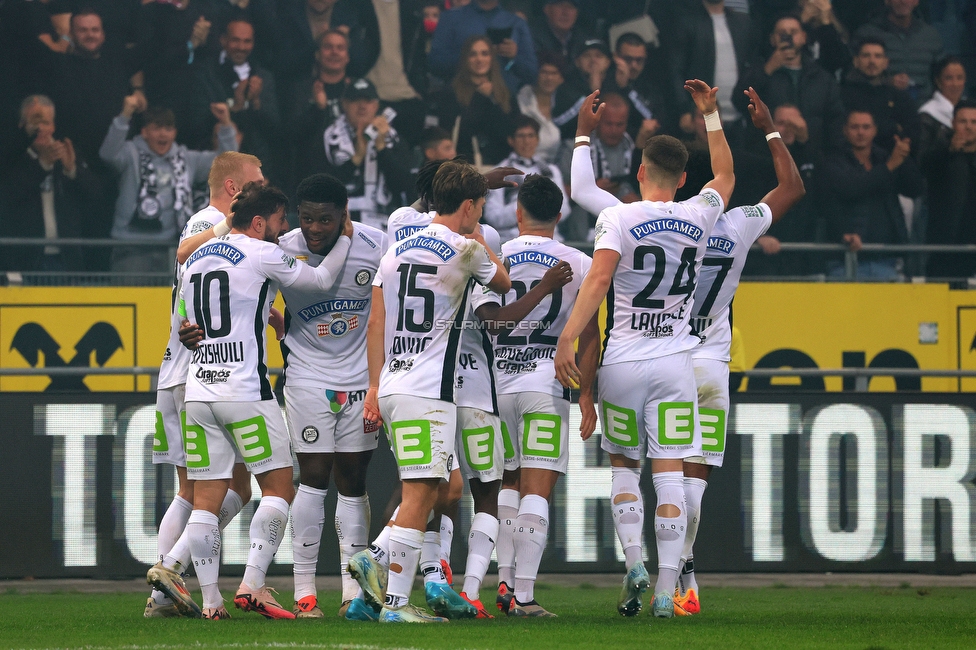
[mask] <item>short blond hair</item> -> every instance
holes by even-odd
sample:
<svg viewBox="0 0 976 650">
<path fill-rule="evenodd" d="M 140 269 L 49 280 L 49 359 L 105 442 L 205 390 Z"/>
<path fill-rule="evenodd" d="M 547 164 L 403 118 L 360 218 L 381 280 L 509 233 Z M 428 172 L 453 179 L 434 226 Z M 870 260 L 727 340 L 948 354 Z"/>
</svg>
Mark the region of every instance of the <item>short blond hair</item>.
<svg viewBox="0 0 976 650">
<path fill-rule="evenodd" d="M 243 169 L 246 164 L 251 164 L 260 168 L 263 163 L 254 155 L 231 151 L 222 153 L 216 156 L 211 167 L 208 178 L 208 183 L 211 193 L 219 192 L 225 180 L 229 178 L 234 180 L 236 184 L 241 185 Z"/>
</svg>

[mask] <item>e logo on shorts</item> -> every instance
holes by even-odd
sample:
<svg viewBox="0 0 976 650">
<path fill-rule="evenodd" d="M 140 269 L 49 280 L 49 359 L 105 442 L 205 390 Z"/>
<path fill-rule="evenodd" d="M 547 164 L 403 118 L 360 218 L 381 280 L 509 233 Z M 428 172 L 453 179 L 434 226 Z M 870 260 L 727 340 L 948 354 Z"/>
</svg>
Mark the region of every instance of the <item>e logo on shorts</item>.
<svg viewBox="0 0 976 650">
<path fill-rule="evenodd" d="M 639 438 L 636 411 L 602 401 L 604 430 L 603 435 L 611 442 L 619 446 L 634 447 L 639 446 Z"/>
<path fill-rule="evenodd" d="M 662 446 L 688 445 L 693 443 L 694 433 L 694 402 L 661 402 L 658 407 L 658 443 Z"/>
<path fill-rule="evenodd" d="M 726 445 L 726 412 L 720 409 L 699 408 L 699 420 L 701 424 L 702 436 L 702 450 L 715 453 L 724 453 Z"/>
<path fill-rule="evenodd" d="M 253 463 L 272 457 L 272 448 L 264 417 L 258 414 L 258 416 L 239 422 L 226 425 L 227 430 L 234 436 L 245 463 Z"/>
<path fill-rule="evenodd" d="M 165 453 L 169 451 L 168 442 L 165 433 L 165 429 L 162 414 L 158 409 L 156 413 L 155 431 L 153 439 L 153 453 Z"/>
<path fill-rule="evenodd" d="M 191 469 L 206 468 L 210 466 L 210 460 L 208 447 L 205 433 L 203 428 L 197 425 L 193 425 L 186 423 L 183 428 L 183 438 L 186 457 L 187 468 Z"/>
<path fill-rule="evenodd" d="M 425 465 L 430 464 L 432 459 L 430 422 L 426 420 L 411 420 L 391 423 L 390 428 L 393 440 L 393 450 L 399 466 Z"/>
<path fill-rule="evenodd" d="M 462 438 L 467 461 L 470 468 L 475 471 L 483 471 L 491 469 L 495 463 L 493 455 L 495 431 L 492 426 L 478 428 L 462 430 Z"/>
<path fill-rule="evenodd" d="M 559 415 L 534 413 L 524 415 L 523 441 L 522 448 L 524 455 L 551 458 L 558 458 L 560 454 L 561 417 Z"/>
</svg>

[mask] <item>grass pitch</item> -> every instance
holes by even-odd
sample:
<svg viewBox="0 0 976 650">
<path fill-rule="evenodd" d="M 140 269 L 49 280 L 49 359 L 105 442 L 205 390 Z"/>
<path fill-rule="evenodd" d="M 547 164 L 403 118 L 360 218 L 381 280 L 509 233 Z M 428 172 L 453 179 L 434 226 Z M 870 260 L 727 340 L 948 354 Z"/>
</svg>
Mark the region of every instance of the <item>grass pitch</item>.
<svg viewBox="0 0 976 650">
<path fill-rule="evenodd" d="M 125 648 L 132 650 L 191 647 L 204 648 L 473 648 L 525 650 L 580 647 L 598 649 L 648 647 L 711 648 L 976 648 L 976 590 L 959 588 L 882 588 L 838 587 L 810 588 L 706 588 L 702 594 L 703 615 L 667 620 L 651 618 L 648 605 L 638 618 L 624 619 L 615 612 L 617 590 L 588 587 L 560 588 L 539 585 L 536 598 L 560 618 L 545 620 L 506 619 L 458 621 L 439 625 L 385 625 L 342 621 L 335 617 L 340 595 L 335 592 L 319 592 L 320 604 L 326 612 L 325 620 L 268 621 L 256 614 L 231 609 L 232 621 L 216 622 L 182 619 L 143 619 L 142 612 L 146 595 L 69 593 L 37 594 L 0 593 L 0 648 Z M 279 598 L 285 606 L 291 605 L 290 593 Z M 492 593 L 488 588 L 483 593 L 486 604 Z"/>
</svg>

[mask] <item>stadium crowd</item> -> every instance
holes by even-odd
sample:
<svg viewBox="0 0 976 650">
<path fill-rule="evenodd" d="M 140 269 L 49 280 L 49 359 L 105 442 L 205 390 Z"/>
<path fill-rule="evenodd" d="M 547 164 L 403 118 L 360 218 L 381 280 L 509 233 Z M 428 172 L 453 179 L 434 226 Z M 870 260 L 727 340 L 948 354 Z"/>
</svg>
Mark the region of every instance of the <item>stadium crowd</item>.
<svg viewBox="0 0 976 650">
<path fill-rule="evenodd" d="M 710 177 L 704 121 L 681 86 L 694 77 L 719 88 L 722 118 L 740 173 L 732 205 L 755 204 L 776 177 L 762 137 L 748 124 L 746 88 L 753 87 L 767 103 L 808 187 L 806 197 L 758 241 L 765 254 L 750 259 L 747 275 L 843 274 L 839 260 L 779 254 L 780 242 L 845 242 L 853 251 L 868 243 L 976 243 L 976 103 L 967 99 L 976 47 L 976 1 L 966 0 L 538 0 L 3 0 L 0 4 L 0 223 L 5 237 L 139 239 L 174 245 L 188 217 L 207 203 L 206 172 L 216 153 L 235 149 L 261 158 L 264 175 L 293 199 L 300 178 L 321 171 L 345 182 L 354 219 L 384 229 L 390 213 L 415 201 L 415 176 L 424 161 L 461 155 L 478 166 L 506 165 L 550 177 L 565 190 L 565 216 L 557 234 L 569 241 L 592 241 L 596 216 L 570 201 L 570 165 L 578 110 L 585 96 L 598 88 L 608 109 L 593 135 L 591 155 L 598 186 L 625 203 L 638 199 L 636 174 L 643 145 L 653 134 L 675 134 L 690 148 L 689 181 L 676 198 L 692 197 Z M 172 256 L 162 247 L 83 248 L 47 246 L 7 248 L 0 257 L 0 271 L 169 271 Z M 496 189 L 483 215 L 507 239 L 516 234 L 514 190 Z M 960 255 L 929 260 L 929 276 L 972 277 L 976 261 Z M 893 279 L 903 271 L 898 258 L 863 257 L 858 276 Z"/>
</svg>

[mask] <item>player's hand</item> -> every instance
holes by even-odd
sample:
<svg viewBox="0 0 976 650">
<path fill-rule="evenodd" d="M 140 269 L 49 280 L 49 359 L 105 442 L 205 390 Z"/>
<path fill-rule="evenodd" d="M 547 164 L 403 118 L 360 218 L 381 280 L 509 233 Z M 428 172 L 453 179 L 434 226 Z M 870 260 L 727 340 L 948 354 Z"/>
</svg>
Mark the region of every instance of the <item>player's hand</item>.
<svg viewBox="0 0 976 650">
<path fill-rule="evenodd" d="M 765 255 L 773 255 L 778 254 L 781 250 L 781 242 L 775 237 L 767 235 L 757 238 L 757 243 Z"/>
<path fill-rule="evenodd" d="M 352 220 L 347 209 L 345 217 L 346 217 L 343 229 L 342 235 L 346 236 L 352 239 L 354 232 L 354 228 Z"/>
<path fill-rule="evenodd" d="M 710 88 L 708 84 L 700 80 L 686 80 L 684 87 L 685 90 L 690 93 L 694 102 L 704 116 L 716 111 L 718 107 L 717 100 L 717 94 L 718 88 Z"/>
<path fill-rule="evenodd" d="M 467 239 L 476 241 L 487 249 L 488 247 L 483 235 L 481 227 L 479 226 L 478 230 L 472 233 L 464 235 Z"/>
<path fill-rule="evenodd" d="M 520 175 L 524 175 L 526 172 L 513 167 L 497 167 L 483 174 L 487 180 L 489 189 L 497 189 L 509 187 L 518 187 L 517 183 L 513 181 L 508 181 L 504 180 L 507 176 Z"/>
<path fill-rule="evenodd" d="M 863 243 L 858 233 L 849 233 L 848 234 L 844 234 L 842 239 L 844 243 L 848 244 L 849 248 L 852 252 L 860 251 L 863 247 Z"/>
<path fill-rule="evenodd" d="M 540 282 L 547 294 L 559 289 L 572 281 L 573 275 L 572 265 L 565 261 L 560 261 L 558 264 L 547 270 Z"/>
<path fill-rule="evenodd" d="M 268 322 L 268 324 L 275 330 L 276 340 L 281 341 L 284 337 L 286 332 L 284 318 L 281 312 L 271 306 Z"/>
<path fill-rule="evenodd" d="M 755 127 L 767 134 L 771 133 L 776 130 L 773 124 L 773 120 L 767 105 L 763 102 L 754 88 L 750 86 L 744 93 L 749 99 L 748 111 Z"/>
<path fill-rule="evenodd" d="M 378 401 L 378 387 L 369 387 L 364 400 L 364 418 L 368 423 L 379 425 L 383 422 L 382 417 L 380 413 Z"/>
<path fill-rule="evenodd" d="M 188 350 L 194 350 L 198 348 L 200 343 L 204 338 L 204 331 L 198 324 L 191 324 L 188 320 L 184 319 L 179 330 L 179 335 L 180 341 Z"/>
<path fill-rule="evenodd" d="M 574 342 L 560 336 L 557 343 L 555 358 L 554 363 L 557 379 L 565 388 L 578 389 L 581 373 L 575 361 L 575 351 L 573 347 Z"/>
<path fill-rule="evenodd" d="M 589 136 L 597 127 L 600 121 L 605 108 L 605 104 L 600 102 L 599 97 L 600 93 L 599 89 L 594 91 L 585 98 L 579 112 L 576 136 Z"/>
<path fill-rule="evenodd" d="M 578 400 L 582 418 L 580 426 L 580 436 L 583 441 L 588 440 L 592 435 L 595 430 L 597 416 L 593 400 L 592 393 L 581 393 Z"/>
</svg>

